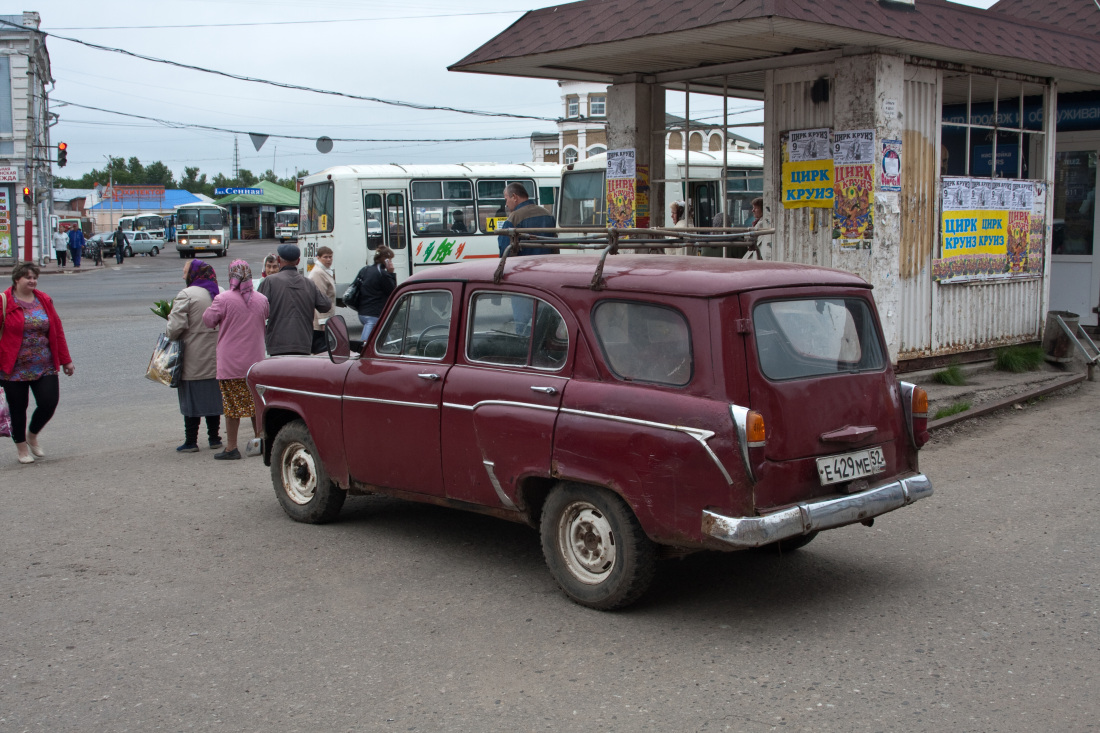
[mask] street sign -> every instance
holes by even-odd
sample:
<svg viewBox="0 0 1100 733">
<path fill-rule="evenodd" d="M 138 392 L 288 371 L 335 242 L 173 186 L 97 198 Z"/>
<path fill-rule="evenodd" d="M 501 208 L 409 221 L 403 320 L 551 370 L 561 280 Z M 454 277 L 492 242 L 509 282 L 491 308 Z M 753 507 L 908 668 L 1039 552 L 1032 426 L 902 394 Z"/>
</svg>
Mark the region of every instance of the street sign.
<svg viewBox="0 0 1100 733">
<path fill-rule="evenodd" d="M 215 192 L 216 196 L 237 195 L 263 195 L 264 192 L 262 188 L 216 188 Z"/>
<path fill-rule="evenodd" d="M 0 166 L 0 183 L 15 183 L 19 180 L 17 167 L 7 166 Z"/>
</svg>

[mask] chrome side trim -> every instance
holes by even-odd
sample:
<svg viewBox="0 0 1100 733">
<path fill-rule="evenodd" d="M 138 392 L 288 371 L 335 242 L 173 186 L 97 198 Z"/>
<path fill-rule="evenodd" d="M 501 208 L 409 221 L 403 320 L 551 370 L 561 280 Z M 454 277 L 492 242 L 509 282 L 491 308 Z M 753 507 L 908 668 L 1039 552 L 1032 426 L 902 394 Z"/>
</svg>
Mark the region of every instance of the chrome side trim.
<svg viewBox="0 0 1100 733">
<path fill-rule="evenodd" d="M 473 411 L 482 406 L 491 405 L 511 406 L 545 411 L 558 412 L 558 406 L 542 405 L 531 403 L 502 400 L 484 400 L 471 405 L 443 402 L 444 407 L 468 411 Z"/>
<path fill-rule="evenodd" d="M 320 393 L 309 391 L 299 390 L 281 387 L 262 385 L 256 385 L 257 391 L 272 391 L 307 396 L 341 400 L 344 399 L 342 395 L 336 395 L 325 393 Z"/>
<path fill-rule="evenodd" d="M 438 409 L 438 405 L 431 403 L 422 403 L 383 399 L 353 396 L 344 396 L 343 399 L 350 401 L 403 406 L 419 408 L 433 409 Z"/>
<path fill-rule="evenodd" d="M 733 404 L 730 404 L 730 408 L 731 416 L 736 427 L 736 431 L 738 440 L 738 445 L 745 471 L 751 483 L 755 484 L 757 480 L 753 471 L 750 460 L 747 433 L 747 417 L 750 409 Z"/>
<path fill-rule="evenodd" d="M 716 434 L 712 431 L 680 425 L 667 424 L 627 417 L 567 408 L 561 408 L 562 413 L 607 420 L 685 433 L 699 442 L 721 473 L 729 486 L 734 483 L 730 475 L 717 456 L 710 447 L 707 441 Z"/>
<path fill-rule="evenodd" d="M 934 489 L 929 479 L 922 473 L 886 485 L 844 497 L 804 503 L 761 517 L 729 517 L 706 510 L 702 512 L 702 532 L 737 548 L 759 547 L 790 537 L 843 526 L 876 517 L 932 495 Z"/>
<path fill-rule="evenodd" d="M 482 461 L 485 467 L 490 481 L 498 497 L 506 508 L 513 509 L 517 508 L 504 492 L 495 474 L 495 464 L 490 461 Z"/>
</svg>

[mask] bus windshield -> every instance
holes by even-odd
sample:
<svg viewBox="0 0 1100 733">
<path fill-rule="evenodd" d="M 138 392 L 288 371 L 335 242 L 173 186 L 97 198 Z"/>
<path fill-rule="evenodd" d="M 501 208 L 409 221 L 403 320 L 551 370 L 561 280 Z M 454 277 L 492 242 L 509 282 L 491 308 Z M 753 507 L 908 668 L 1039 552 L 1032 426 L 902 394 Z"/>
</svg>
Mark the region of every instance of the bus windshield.
<svg viewBox="0 0 1100 733">
<path fill-rule="evenodd" d="M 223 212 L 219 209 L 211 208 L 209 209 L 179 209 L 177 215 L 179 229 L 185 231 L 196 230 L 207 230 L 222 229 L 224 225 Z"/>
<path fill-rule="evenodd" d="M 605 172 L 601 170 L 567 172 L 562 178 L 560 213 L 558 225 L 562 227 L 605 226 Z"/>
<path fill-rule="evenodd" d="M 275 213 L 275 224 L 286 226 L 297 225 L 299 220 L 299 214 L 298 210 L 288 210 Z"/>
<path fill-rule="evenodd" d="M 164 225 L 162 217 L 155 215 L 143 215 L 135 218 L 134 221 L 133 229 L 138 231 L 156 229 L 162 229 Z"/>
</svg>

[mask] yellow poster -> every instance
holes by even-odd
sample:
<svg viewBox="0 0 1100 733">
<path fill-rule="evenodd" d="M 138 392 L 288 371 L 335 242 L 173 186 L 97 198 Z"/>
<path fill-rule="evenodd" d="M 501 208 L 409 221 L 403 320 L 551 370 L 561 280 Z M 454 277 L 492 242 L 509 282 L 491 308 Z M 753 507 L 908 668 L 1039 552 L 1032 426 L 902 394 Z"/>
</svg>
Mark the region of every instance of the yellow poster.
<svg viewBox="0 0 1100 733">
<path fill-rule="evenodd" d="M 781 150 L 782 159 L 781 172 L 782 178 L 781 191 L 783 206 L 787 208 L 802 208 L 807 207 L 832 209 L 834 204 L 834 165 L 830 143 L 830 130 L 825 128 L 810 130 L 794 130 L 783 134 Z"/>
</svg>

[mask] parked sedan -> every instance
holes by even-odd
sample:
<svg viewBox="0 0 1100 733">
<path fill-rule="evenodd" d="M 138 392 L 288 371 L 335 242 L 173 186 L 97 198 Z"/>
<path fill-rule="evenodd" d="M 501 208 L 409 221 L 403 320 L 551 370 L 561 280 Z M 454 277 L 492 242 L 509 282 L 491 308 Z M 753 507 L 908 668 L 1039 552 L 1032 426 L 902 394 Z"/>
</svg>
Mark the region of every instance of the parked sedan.
<svg viewBox="0 0 1100 733">
<path fill-rule="evenodd" d="M 124 232 L 127 242 L 124 252 L 125 257 L 132 257 L 136 254 L 148 254 L 155 257 L 165 245 L 165 239 L 151 236 L 148 232 L 138 231 L 136 232 Z"/>
</svg>

